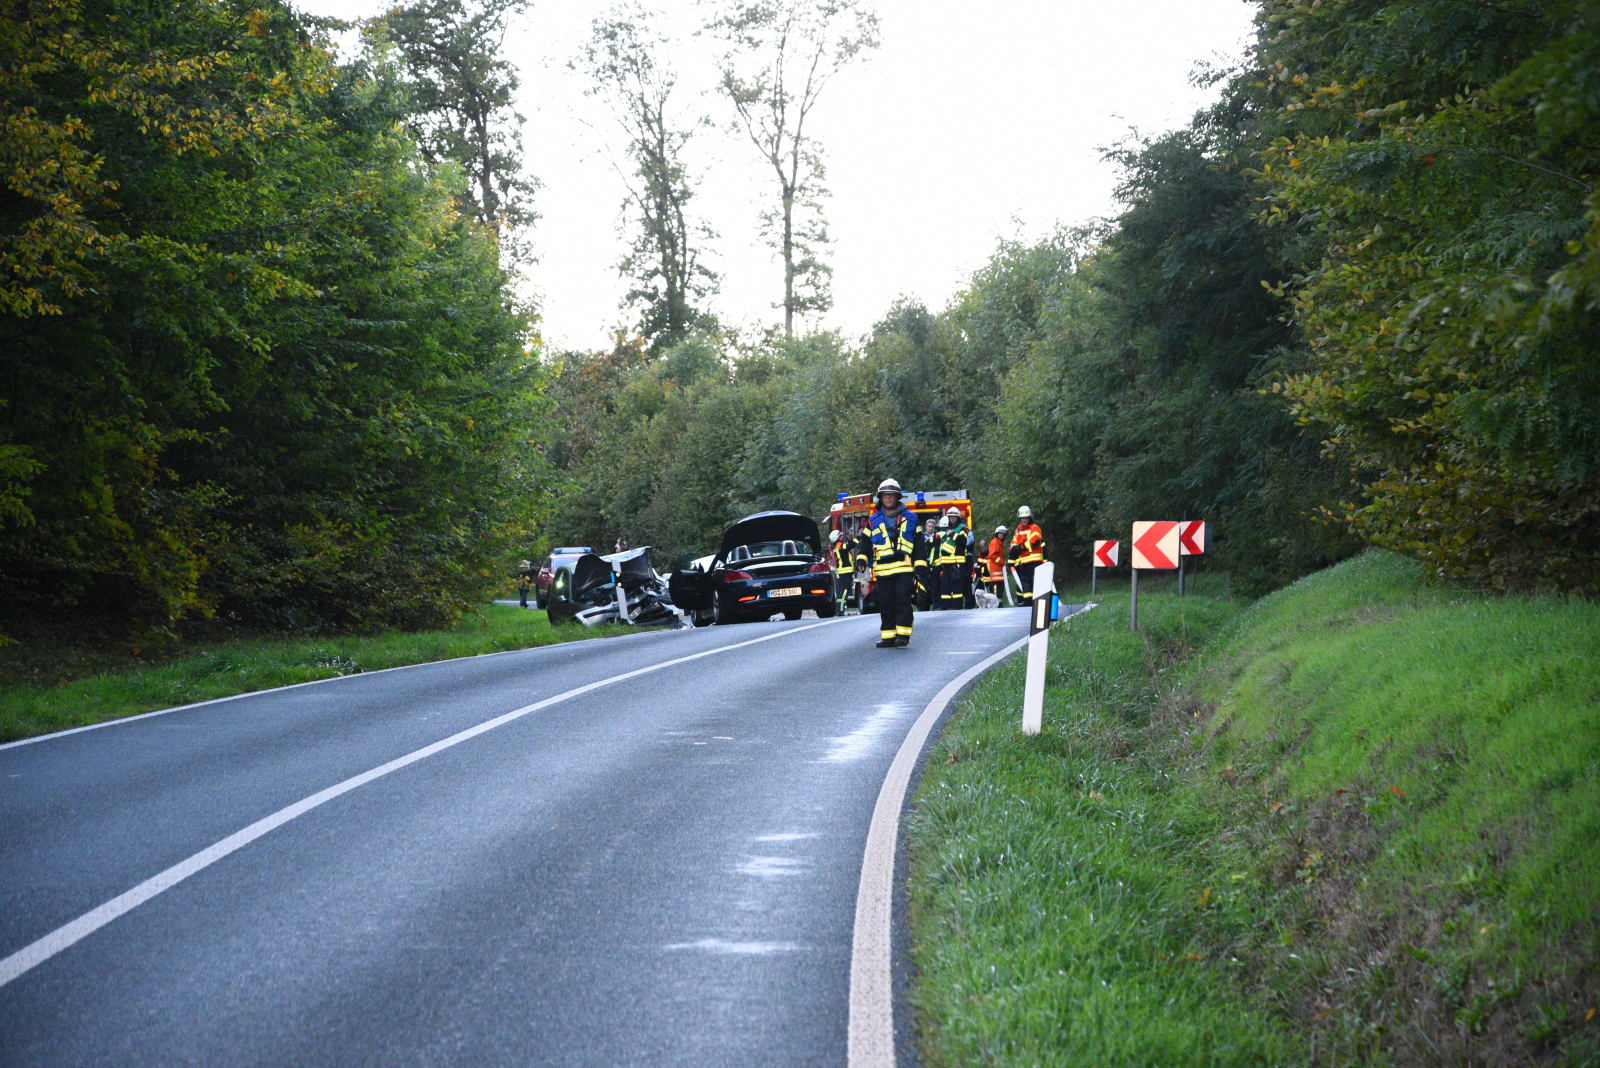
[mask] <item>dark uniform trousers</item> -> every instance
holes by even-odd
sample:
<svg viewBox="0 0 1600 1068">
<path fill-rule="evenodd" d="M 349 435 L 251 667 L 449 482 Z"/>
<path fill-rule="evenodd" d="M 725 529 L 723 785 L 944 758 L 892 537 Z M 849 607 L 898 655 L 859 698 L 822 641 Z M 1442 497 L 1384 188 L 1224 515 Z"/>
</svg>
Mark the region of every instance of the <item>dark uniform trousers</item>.
<svg viewBox="0 0 1600 1068">
<path fill-rule="evenodd" d="M 912 631 L 915 590 L 915 575 L 908 572 L 875 579 L 875 591 L 880 611 L 881 624 L 880 632 L 886 636 L 892 633 L 902 637 L 909 637 Z"/>
<path fill-rule="evenodd" d="M 945 610 L 958 609 L 962 607 L 962 596 L 960 579 L 961 563 L 946 563 L 939 566 L 940 600 L 940 609 Z"/>
<path fill-rule="evenodd" d="M 1024 594 L 1030 596 L 1033 591 L 1033 576 L 1038 565 L 1037 561 L 1023 564 L 1014 565 L 1014 569 L 1017 575 Z"/>
</svg>

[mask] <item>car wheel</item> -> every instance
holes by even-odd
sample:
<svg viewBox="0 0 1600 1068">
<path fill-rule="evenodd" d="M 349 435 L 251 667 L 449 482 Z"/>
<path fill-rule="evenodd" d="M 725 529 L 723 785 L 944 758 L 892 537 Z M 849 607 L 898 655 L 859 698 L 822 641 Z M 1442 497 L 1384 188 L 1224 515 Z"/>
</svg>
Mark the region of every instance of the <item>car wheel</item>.
<svg viewBox="0 0 1600 1068">
<path fill-rule="evenodd" d="M 717 625 L 729 625 L 740 622 L 733 608 L 727 603 L 719 590 L 715 596 L 714 620 Z"/>
<path fill-rule="evenodd" d="M 834 617 L 838 612 L 838 604 L 835 600 L 830 600 L 825 604 L 817 608 L 817 616 L 824 619 Z"/>
<path fill-rule="evenodd" d="M 535 605 L 538 610 L 548 610 L 548 596 L 542 593 L 536 593 L 535 598 Z"/>
<path fill-rule="evenodd" d="M 802 616 L 802 609 L 798 608 L 792 608 L 783 610 L 783 615 L 785 619 L 790 621 L 799 620 Z"/>
</svg>

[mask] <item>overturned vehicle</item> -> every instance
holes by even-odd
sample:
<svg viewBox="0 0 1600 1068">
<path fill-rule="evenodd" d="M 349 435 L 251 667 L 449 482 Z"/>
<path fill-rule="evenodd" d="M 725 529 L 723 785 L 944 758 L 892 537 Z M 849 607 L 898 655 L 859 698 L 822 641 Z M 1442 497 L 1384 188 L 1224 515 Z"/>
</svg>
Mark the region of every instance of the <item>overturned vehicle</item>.
<svg viewBox="0 0 1600 1068">
<path fill-rule="evenodd" d="M 557 570 L 552 579 L 548 596 L 548 615 L 551 624 L 578 623 L 591 626 L 614 622 L 638 625 L 684 625 L 684 612 L 673 604 L 666 581 L 653 569 L 649 546 L 604 556 L 586 552 L 569 567 Z"/>
<path fill-rule="evenodd" d="M 786 511 L 769 511 L 748 516 L 726 529 L 717 553 L 673 572 L 669 583 L 672 602 L 700 623 L 713 619 L 719 624 L 765 620 L 781 612 L 786 619 L 798 619 L 807 608 L 826 619 L 839 610 L 834 594 L 834 578 L 822 548 L 822 541 L 817 522 L 806 516 Z"/>
</svg>

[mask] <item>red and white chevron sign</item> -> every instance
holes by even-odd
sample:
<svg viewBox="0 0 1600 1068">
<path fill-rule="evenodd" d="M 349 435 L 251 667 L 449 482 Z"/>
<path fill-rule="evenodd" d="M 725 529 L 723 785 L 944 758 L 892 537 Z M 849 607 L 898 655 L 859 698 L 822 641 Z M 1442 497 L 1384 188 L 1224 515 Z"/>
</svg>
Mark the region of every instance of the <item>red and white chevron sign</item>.
<svg viewBox="0 0 1600 1068">
<path fill-rule="evenodd" d="M 1178 567 L 1179 547 L 1179 523 L 1172 521 L 1134 522 L 1132 544 L 1132 567 L 1143 569 L 1174 569 Z"/>
<path fill-rule="evenodd" d="M 1115 540 L 1096 540 L 1093 544 L 1093 567 L 1114 567 L 1118 564 L 1119 542 Z"/>
<path fill-rule="evenodd" d="M 1204 555 L 1209 540 L 1207 526 L 1204 521 L 1185 521 L 1179 525 L 1180 554 L 1185 555 Z"/>
</svg>

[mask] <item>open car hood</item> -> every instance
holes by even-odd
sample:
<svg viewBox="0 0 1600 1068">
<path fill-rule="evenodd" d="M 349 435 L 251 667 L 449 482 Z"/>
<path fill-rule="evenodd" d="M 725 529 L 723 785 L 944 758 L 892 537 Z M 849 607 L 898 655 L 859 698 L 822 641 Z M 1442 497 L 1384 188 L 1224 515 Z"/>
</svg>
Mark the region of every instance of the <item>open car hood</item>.
<svg viewBox="0 0 1600 1068">
<path fill-rule="evenodd" d="M 725 560 L 730 552 L 738 546 L 762 541 L 803 540 L 810 542 L 814 552 L 819 551 L 822 543 L 819 529 L 815 521 L 807 516 L 788 511 L 768 511 L 748 516 L 726 529 L 717 557 Z"/>
</svg>

